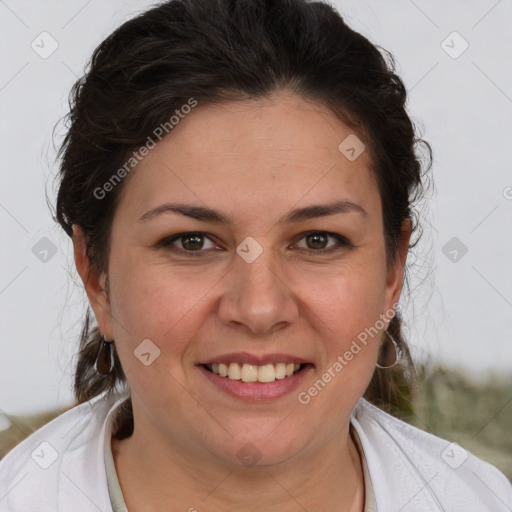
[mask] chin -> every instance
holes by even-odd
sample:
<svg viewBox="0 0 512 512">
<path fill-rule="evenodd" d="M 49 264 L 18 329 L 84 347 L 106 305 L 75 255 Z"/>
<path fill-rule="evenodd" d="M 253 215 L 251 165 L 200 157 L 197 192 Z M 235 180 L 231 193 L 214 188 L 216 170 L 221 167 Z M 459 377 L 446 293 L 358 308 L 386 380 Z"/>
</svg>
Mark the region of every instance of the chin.
<svg viewBox="0 0 512 512">
<path fill-rule="evenodd" d="M 272 427 L 249 432 L 245 435 L 236 435 L 232 437 L 225 438 L 224 442 L 210 447 L 209 451 L 228 465 L 235 466 L 244 466 L 251 468 L 281 464 L 285 463 L 298 454 L 307 446 L 307 440 L 297 438 L 297 433 L 293 433 L 285 429 L 278 433 L 279 428 L 274 421 Z M 237 432 L 244 432 L 242 428 Z"/>
</svg>

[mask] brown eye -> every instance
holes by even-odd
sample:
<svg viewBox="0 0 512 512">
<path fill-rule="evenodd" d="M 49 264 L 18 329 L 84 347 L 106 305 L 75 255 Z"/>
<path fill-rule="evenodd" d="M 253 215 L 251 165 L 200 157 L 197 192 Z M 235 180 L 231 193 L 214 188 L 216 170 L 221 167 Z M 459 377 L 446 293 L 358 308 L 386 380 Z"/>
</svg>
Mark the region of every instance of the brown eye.
<svg viewBox="0 0 512 512">
<path fill-rule="evenodd" d="M 202 234 L 191 234 L 180 237 L 182 241 L 182 245 L 184 249 L 191 250 L 196 250 L 202 248 L 204 242 L 204 238 Z"/>
<path fill-rule="evenodd" d="M 341 236 L 336 234 L 320 231 L 314 231 L 305 234 L 300 240 L 304 240 L 306 246 L 296 245 L 296 247 L 312 252 L 316 252 L 323 254 L 346 248 L 354 247 L 348 240 Z M 330 239 L 335 242 L 329 244 Z"/>
<path fill-rule="evenodd" d="M 307 241 L 309 248 L 316 249 L 323 249 L 325 248 L 327 243 L 328 243 L 328 236 L 327 236 L 323 233 L 313 233 L 311 234 L 310 234 L 305 237 Z"/>
<path fill-rule="evenodd" d="M 199 256 L 216 248 L 216 244 L 204 233 L 198 232 L 191 232 L 187 233 L 182 233 L 163 239 L 158 243 L 158 247 L 178 253 L 189 255 L 196 255 L 195 252 Z M 204 244 L 210 244 L 209 246 Z"/>
</svg>

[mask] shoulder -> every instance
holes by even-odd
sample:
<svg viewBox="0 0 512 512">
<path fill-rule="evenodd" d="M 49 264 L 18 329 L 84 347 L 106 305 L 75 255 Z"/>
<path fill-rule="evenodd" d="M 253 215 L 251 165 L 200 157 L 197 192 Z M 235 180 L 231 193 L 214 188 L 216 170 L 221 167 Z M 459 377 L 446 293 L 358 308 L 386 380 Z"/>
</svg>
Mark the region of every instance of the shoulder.
<svg viewBox="0 0 512 512">
<path fill-rule="evenodd" d="M 380 506 L 378 492 L 382 502 L 389 506 L 398 507 L 402 512 L 430 510 L 462 510 L 483 512 L 488 511 L 499 512 L 512 510 L 512 486 L 509 480 L 494 466 L 477 457 L 457 444 L 424 431 L 388 414 L 362 398 L 353 411 L 352 422 L 361 440 L 373 484 L 376 488 L 377 502 Z"/>
<path fill-rule="evenodd" d="M 88 493 L 96 495 L 101 494 L 101 483 L 106 488 L 106 480 L 101 478 L 104 473 L 103 456 L 104 431 L 107 416 L 114 406 L 121 401 L 117 395 L 109 397 L 100 397 L 75 407 L 62 414 L 32 434 L 10 451 L 0 462 L 0 510 L 8 512 L 15 512 L 27 510 L 50 511 L 61 510 L 62 503 L 72 503 L 75 511 L 86 510 L 90 505 Z"/>
</svg>

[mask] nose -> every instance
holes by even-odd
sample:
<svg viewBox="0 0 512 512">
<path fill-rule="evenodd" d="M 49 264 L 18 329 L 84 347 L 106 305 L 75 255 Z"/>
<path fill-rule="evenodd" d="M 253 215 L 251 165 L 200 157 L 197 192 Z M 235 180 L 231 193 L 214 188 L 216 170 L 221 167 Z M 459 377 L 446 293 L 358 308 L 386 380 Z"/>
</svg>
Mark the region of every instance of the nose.
<svg viewBox="0 0 512 512">
<path fill-rule="evenodd" d="M 295 322 L 299 314 L 298 299 L 293 289 L 293 282 L 283 269 L 282 265 L 278 265 L 270 250 L 264 250 L 262 254 L 254 261 L 250 263 L 237 255 L 233 263 L 233 267 L 226 277 L 224 284 L 225 288 L 218 306 L 218 314 L 222 324 L 248 331 L 255 335 L 267 335 Z"/>
</svg>

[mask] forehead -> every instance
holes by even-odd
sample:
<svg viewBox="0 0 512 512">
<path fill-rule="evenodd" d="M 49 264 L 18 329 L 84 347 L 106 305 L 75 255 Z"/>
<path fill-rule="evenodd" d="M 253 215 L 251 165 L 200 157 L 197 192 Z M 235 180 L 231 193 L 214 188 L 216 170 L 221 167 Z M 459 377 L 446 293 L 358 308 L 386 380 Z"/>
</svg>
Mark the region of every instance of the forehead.
<svg viewBox="0 0 512 512">
<path fill-rule="evenodd" d="M 276 93 L 269 98 L 198 106 L 182 118 L 169 135 L 156 145 L 138 165 L 123 191 L 123 203 L 134 211 L 152 207 L 171 198 L 218 206 L 245 204 L 254 208 L 267 207 L 277 208 L 279 204 L 293 204 L 310 199 L 336 200 L 343 196 L 361 202 L 378 195 L 372 172 L 369 151 L 364 150 L 357 156 L 363 147 L 356 134 L 324 105 L 289 93 Z M 352 147 L 357 151 L 355 160 L 353 151 L 347 153 Z"/>
</svg>

